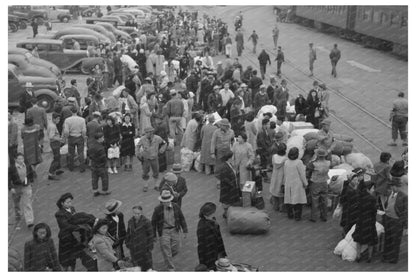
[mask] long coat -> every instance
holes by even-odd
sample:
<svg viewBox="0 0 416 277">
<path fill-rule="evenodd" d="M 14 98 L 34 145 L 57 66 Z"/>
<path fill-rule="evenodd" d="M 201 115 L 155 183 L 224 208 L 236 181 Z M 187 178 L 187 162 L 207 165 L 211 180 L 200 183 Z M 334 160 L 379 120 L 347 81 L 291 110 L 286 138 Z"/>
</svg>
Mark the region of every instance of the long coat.
<svg viewBox="0 0 416 277">
<path fill-rule="evenodd" d="M 361 244 L 376 245 L 378 240 L 376 226 L 375 227 L 376 221 L 377 209 L 376 202 L 377 202 L 375 198 L 367 192 L 362 192 L 359 197 L 358 210 L 359 214 L 355 230 L 352 236 L 355 242 Z"/>
<path fill-rule="evenodd" d="M 40 126 L 36 124 L 33 125 L 29 127 L 27 126 L 23 126 L 21 130 L 21 135 L 23 142 L 24 153 L 25 161 L 30 165 L 36 165 L 42 162 L 40 142 L 39 140 L 40 138 Z"/>
<path fill-rule="evenodd" d="M 215 153 L 216 159 L 215 170 L 222 164 L 221 159 L 223 155 L 231 150 L 231 143 L 233 142 L 235 135 L 234 136 L 234 132 L 231 128 L 225 132 L 218 128 L 218 129 L 214 131 L 211 141 L 211 147 L 210 149 L 211 153 Z"/>
<path fill-rule="evenodd" d="M 340 204 L 342 207 L 342 213 L 340 225 L 343 227 L 345 233 L 348 233 L 352 226 L 356 224 L 359 214 L 358 207 L 358 203 L 359 197 L 358 192 L 351 187 L 345 180 L 343 187 L 340 197 Z"/>
<path fill-rule="evenodd" d="M 97 265 L 98 271 L 102 271 L 106 272 L 110 271 L 114 271 L 113 263 L 117 261 L 118 260 L 115 254 L 115 252 L 112 246 L 113 242 L 113 240 L 107 236 L 96 233 L 92 239 L 92 244 L 96 251 L 97 263 Z"/>
<path fill-rule="evenodd" d="M 126 245 L 130 252 L 131 258 L 133 263 L 137 264 L 143 268 L 141 270 L 146 270 L 152 267 L 152 254 L 151 252 L 153 248 L 153 231 L 151 223 L 149 219 L 142 215 L 137 221 L 133 216 L 128 222 L 127 232 L 126 239 Z M 142 267 L 147 267 L 147 269 Z"/>
<path fill-rule="evenodd" d="M 306 204 L 307 202 L 305 188 L 303 188 L 307 186 L 306 172 L 304 164 L 301 160 L 286 160 L 284 167 L 284 181 L 285 185 L 284 204 Z"/>
<path fill-rule="evenodd" d="M 149 105 L 147 102 L 140 104 L 140 135 L 144 135 L 144 129 L 147 127 L 152 127 L 151 123 L 151 119 L 152 113 L 150 110 Z"/>
<path fill-rule="evenodd" d="M 211 124 L 207 124 L 202 127 L 201 134 L 202 143 L 201 148 L 201 152 L 200 161 L 202 164 L 209 165 L 214 165 L 216 160 L 212 158 L 210 154 L 211 141 L 214 131 L 217 130 L 217 127 Z"/>
<path fill-rule="evenodd" d="M 58 224 L 59 230 L 58 236 L 59 240 L 58 252 L 59 260 L 60 264 L 64 267 L 75 265 L 76 259 L 79 255 L 83 248 L 83 246 L 78 243 L 72 232 L 78 229 L 78 226 L 73 224 L 69 223 L 69 221 L 73 214 L 75 214 L 75 210 L 72 206 L 70 212 L 62 208 L 55 213 L 55 216 Z"/>
<path fill-rule="evenodd" d="M 199 220 L 197 230 L 198 247 L 198 251 L 199 263 L 207 266 L 210 271 L 216 269 L 215 262 L 218 258 L 222 258 L 227 256 L 224 245 L 220 230 L 218 223 L 212 220 L 209 220 L 204 217 Z"/>
<path fill-rule="evenodd" d="M 195 146 L 197 138 L 197 133 L 198 123 L 195 119 L 191 119 L 193 120 L 190 120 L 183 135 L 181 143 L 181 147 L 183 147 L 187 148 L 192 151 L 195 151 Z"/>
<path fill-rule="evenodd" d="M 232 152 L 234 153 L 233 159 L 235 168 L 236 168 L 238 173 L 239 173 L 239 181 L 240 185 L 244 185 L 246 181 L 250 180 L 250 173 L 247 168 L 247 163 L 249 162 L 252 164 L 254 161 L 255 156 L 252 147 L 249 143 L 245 142 L 242 144 L 238 143 L 240 142 L 235 142 L 232 148 Z"/>
<path fill-rule="evenodd" d="M 240 195 L 241 191 L 237 182 L 237 177 L 236 173 L 229 164 L 226 162 L 219 167 L 217 174 L 217 177 L 220 181 L 220 197 L 219 201 L 224 204 L 233 205 L 237 203 L 240 199 Z"/>
<path fill-rule="evenodd" d="M 286 156 L 280 156 L 276 154 L 272 156 L 272 162 L 273 168 L 270 185 L 270 191 L 271 195 L 276 197 L 280 195 L 281 189 L 281 187 L 284 183 L 284 165 L 287 158 Z"/>
<path fill-rule="evenodd" d="M 124 214 L 120 212 L 115 213 L 118 217 L 118 223 L 113 219 L 112 215 L 106 215 L 106 218 L 108 222 L 108 233 L 114 241 L 114 245 L 113 246 L 116 251 L 117 255 L 119 255 L 119 258 L 124 256 L 124 252 L 122 248 L 126 235 L 126 228 L 124 220 Z"/>
<path fill-rule="evenodd" d="M 256 123 L 254 120 L 251 122 L 245 121 L 244 125 L 247 136 L 247 142 L 250 143 L 253 149 L 253 151 L 256 151 L 257 147 L 257 132 Z"/>
</svg>

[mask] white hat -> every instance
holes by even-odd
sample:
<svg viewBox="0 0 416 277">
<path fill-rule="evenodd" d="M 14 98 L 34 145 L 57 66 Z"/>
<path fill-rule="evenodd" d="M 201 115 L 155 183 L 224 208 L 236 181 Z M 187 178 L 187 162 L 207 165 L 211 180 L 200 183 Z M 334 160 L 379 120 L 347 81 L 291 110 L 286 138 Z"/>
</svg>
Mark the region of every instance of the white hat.
<svg viewBox="0 0 416 277">
<path fill-rule="evenodd" d="M 143 54 L 144 53 L 144 49 L 140 49 L 139 52 L 139 53 Z"/>
<path fill-rule="evenodd" d="M 33 88 L 34 87 L 31 82 L 26 82 L 25 87 L 28 88 Z"/>
<path fill-rule="evenodd" d="M 169 190 L 163 190 L 161 194 L 158 198 L 160 202 L 171 202 L 174 198 L 174 197 Z"/>
</svg>

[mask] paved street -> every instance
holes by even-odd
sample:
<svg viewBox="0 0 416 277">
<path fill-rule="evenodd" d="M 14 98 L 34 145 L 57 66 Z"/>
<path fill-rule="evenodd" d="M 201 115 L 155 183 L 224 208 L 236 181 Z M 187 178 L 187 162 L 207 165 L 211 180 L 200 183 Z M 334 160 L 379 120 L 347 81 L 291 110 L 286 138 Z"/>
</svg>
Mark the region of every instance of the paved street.
<svg viewBox="0 0 416 277">
<path fill-rule="evenodd" d="M 338 223 L 331 219 L 326 222 L 312 223 L 308 221 L 310 208 L 305 208 L 301 222 L 286 219 L 286 215 L 272 211 L 269 202 L 268 183 L 264 187 L 266 205 L 271 221 L 271 229 L 267 234 L 258 236 L 250 235 L 230 235 L 224 222 L 215 177 L 191 171 L 182 175 L 187 179 L 188 192 L 183 200 L 182 209 L 188 225 L 189 233 L 188 238 L 182 241 L 181 250 L 174 260 L 178 271 L 192 271 L 198 263 L 196 232 L 199 208 L 204 202 L 211 201 L 218 205 L 216 216 L 220 224 L 226 250 L 231 261 L 246 263 L 260 267 L 260 271 L 408 271 L 407 237 L 403 237 L 399 264 L 382 264 L 378 253 L 372 263 L 350 263 L 333 254 L 334 248 L 341 239 L 341 230 Z M 280 33 L 278 45 L 282 45 L 286 58 L 308 74 L 308 42 L 314 42 L 318 49 L 318 59 L 315 64 L 315 75 L 331 87 L 359 103 L 373 113 L 387 122 L 392 101 L 397 97 L 397 90 L 404 91 L 407 95 L 407 63 L 388 54 L 373 50 L 294 24 L 283 24 L 279 24 Z M 147 193 L 142 192 L 141 167 L 136 158 L 132 172 L 125 172 L 120 169 L 119 174 L 110 176 L 110 196 L 93 197 L 91 190 L 91 174 L 89 170 L 83 173 L 65 171 L 60 182 L 47 181 L 47 171 L 52 157 L 51 153 L 45 153 L 43 162 L 38 169 L 39 177 L 33 189 L 33 201 L 36 223 L 45 222 L 51 227 L 55 245 L 58 246 L 58 229 L 54 214 L 57 210 L 56 201 L 62 193 L 71 192 L 74 196 L 73 204 L 77 211 L 91 213 L 99 217 L 103 216 L 104 205 L 107 200 L 114 198 L 123 201 L 121 211 L 125 214 L 126 222 L 132 215 L 131 208 L 138 204 L 142 205 L 146 216 L 150 218 L 154 208 L 158 203 L 158 192 L 151 189 Z M 232 20 L 241 10 L 244 14 L 243 28 L 246 41 L 254 29 L 261 38 L 257 47 L 259 53 L 263 47 L 269 50 L 273 50 L 271 32 L 275 21 L 272 8 L 258 6 L 208 7 L 197 7 L 201 14 L 205 12 L 228 21 L 231 38 L 235 36 Z M 388 128 L 375 128 L 375 123 L 365 121 L 335 95 L 330 96 L 330 110 L 377 146 L 392 153 L 394 158 L 398 159 L 403 147 L 392 148 L 386 146 L 392 136 Z M 13 204 L 9 193 L 9 246 L 16 248 L 22 255 L 24 243 L 32 235 L 22 222 L 20 231 L 15 229 L 13 209 Z M 333 119 L 334 132 L 353 136 L 356 148 L 368 156 L 374 161 L 378 161 L 379 154 L 375 149 L 339 122 Z M 304 75 L 286 63 L 282 69 L 284 74 L 307 92 L 311 89 L 313 80 Z M 327 52 L 332 48 L 333 43 L 337 43 L 343 55 L 338 67 L 339 78 L 333 79 L 330 75 L 330 65 Z M 249 65 L 257 65 L 257 56 L 251 54 L 251 42 L 245 42 L 246 48 L 240 60 L 244 68 Z M 154 268 L 159 271 L 165 270 L 158 242 L 153 251 Z M 14 46 L 17 40 L 31 36 L 31 28 L 9 35 L 9 47 Z M 76 75 L 66 75 L 67 84 L 74 77 L 84 89 L 86 76 Z M 302 92 L 299 88 L 289 84 L 290 95 L 294 96 Z M 268 73 L 276 72 L 276 64 L 272 62 L 272 67 L 268 67 Z M 54 29 L 59 29 L 68 25 L 59 23 L 54 25 Z M 225 56 L 216 56 L 213 61 L 223 60 Z M 178 148 L 174 159 L 179 163 Z M 84 270 L 78 260 L 77 270 Z M 232 53 L 236 53 L 234 43 Z M 270 55 L 273 62 L 275 55 Z M 188 10 L 196 8 L 187 6 Z"/>
</svg>

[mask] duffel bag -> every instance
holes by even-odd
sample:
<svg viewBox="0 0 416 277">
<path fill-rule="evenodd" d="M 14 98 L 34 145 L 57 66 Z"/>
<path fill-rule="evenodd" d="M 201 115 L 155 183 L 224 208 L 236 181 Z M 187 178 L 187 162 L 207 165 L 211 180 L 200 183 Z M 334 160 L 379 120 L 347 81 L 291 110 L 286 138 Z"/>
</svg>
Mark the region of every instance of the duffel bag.
<svg viewBox="0 0 416 277">
<path fill-rule="evenodd" d="M 305 141 L 303 137 L 301 136 L 293 136 L 295 137 L 290 137 L 287 142 L 287 150 L 289 151 L 291 148 L 296 147 L 298 148 L 299 152 L 299 154 L 298 159 L 302 159 L 305 149 Z"/>
<path fill-rule="evenodd" d="M 336 140 L 348 142 L 352 142 L 353 140 L 353 138 L 349 136 L 340 134 L 333 134 L 334 139 Z"/>
<path fill-rule="evenodd" d="M 305 152 L 310 153 L 312 152 L 313 153 L 316 148 L 318 141 L 317 139 L 314 139 L 306 141 L 306 147 Z"/>
<path fill-rule="evenodd" d="M 367 170 L 371 170 L 374 168 L 373 165 L 372 161 L 366 156 L 362 153 L 350 153 L 352 154 L 345 155 L 345 159 L 346 163 L 350 164 L 353 168 L 359 168 L 357 167 L 363 168 Z"/>
<path fill-rule="evenodd" d="M 348 154 L 352 152 L 353 145 L 352 144 L 352 143 L 344 141 L 335 141 L 335 146 L 333 150 L 332 149 L 332 153 L 339 156 Z"/>
<path fill-rule="evenodd" d="M 254 208 L 230 207 L 228 210 L 227 219 L 227 223 L 230 234 L 260 234 L 267 233 L 270 228 L 271 223 L 268 214 L 264 211 Z"/>
<path fill-rule="evenodd" d="M 298 130 L 293 130 L 290 135 L 293 136 L 303 136 L 306 141 L 307 141 L 311 139 L 318 139 L 318 135 L 316 133 L 320 130 L 316 129 L 296 129 Z"/>
</svg>

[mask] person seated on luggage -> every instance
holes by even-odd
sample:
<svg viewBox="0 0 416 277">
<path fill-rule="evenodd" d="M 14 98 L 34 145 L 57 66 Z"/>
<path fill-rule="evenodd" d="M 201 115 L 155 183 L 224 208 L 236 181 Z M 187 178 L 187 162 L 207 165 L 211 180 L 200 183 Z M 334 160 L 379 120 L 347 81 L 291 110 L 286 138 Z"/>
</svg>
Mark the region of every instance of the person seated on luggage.
<svg viewBox="0 0 416 277">
<path fill-rule="evenodd" d="M 326 158 L 327 160 L 331 160 L 331 154 L 336 144 L 334 138 L 333 133 L 330 129 L 331 121 L 328 119 L 324 119 L 321 124 L 321 128 L 317 133 L 318 139 L 317 148 L 320 148 L 326 150 L 328 154 L 327 154 Z"/>
</svg>

